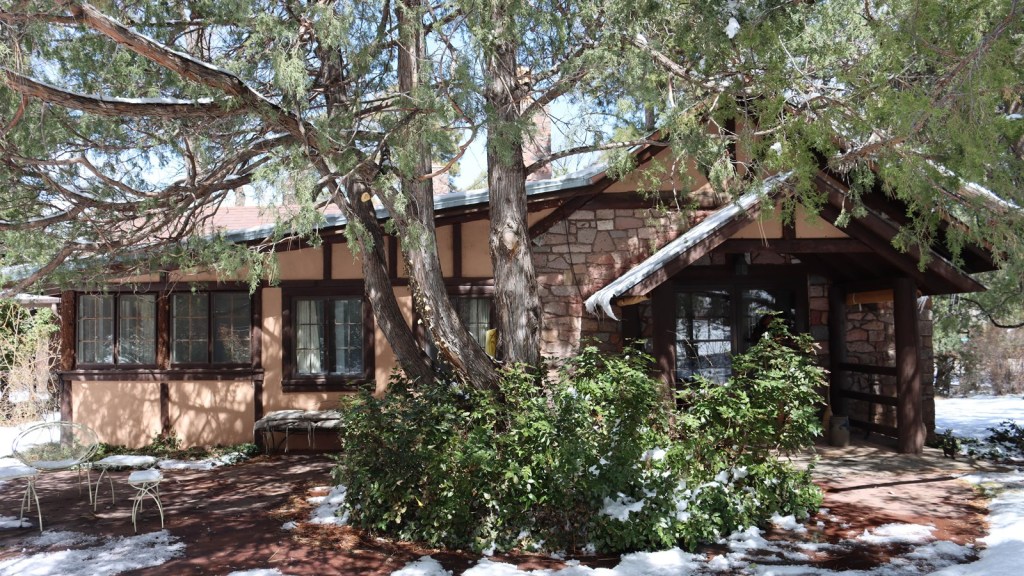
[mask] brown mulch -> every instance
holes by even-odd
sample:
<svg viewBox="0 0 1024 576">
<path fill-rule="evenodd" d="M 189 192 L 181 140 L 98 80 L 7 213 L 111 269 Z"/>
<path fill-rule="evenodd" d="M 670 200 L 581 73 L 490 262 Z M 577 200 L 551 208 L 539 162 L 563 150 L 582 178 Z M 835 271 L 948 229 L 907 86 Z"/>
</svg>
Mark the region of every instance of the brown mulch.
<svg viewBox="0 0 1024 576">
<path fill-rule="evenodd" d="M 286 574 L 352 574 L 385 575 L 428 553 L 457 574 L 477 562 L 478 555 L 432 550 L 412 544 L 384 541 L 346 527 L 315 525 L 301 522 L 311 512 L 306 497 L 327 494 L 321 487 L 330 484 L 331 457 L 324 454 L 292 453 L 258 457 L 242 464 L 205 471 L 165 471 L 161 491 L 167 530 L 185 544 L 185 554 L 160 566 L 134 572 L 140 574 L 225 574 L 239 570 L 275 568 Z M 878 467 L 878 455 L 858 453 L 855 446 L 849 454 L 826 452 L 830 465 L 820 464 L 816 475 L 825 492 L 824 512 L 808 522 L 809 534 L 794 534 L 770 528 L 765 535 L 769 540 L 827 542 L 846 540 L 889 522 L 935 525 L 935 537 L 963 545 L 973 543 L 985 534 L 985 503 L 967 483 L 954 478 L 964 472 L 961 464 L 932 459 L 926 465 Z M 37 482 L 46 531 L 59 530 L 106 536 L 132 535 L 130 495 L 124 480 L 127 472 L 115 473 L 118 501 L 112 506 L 108 483 L 100 489 L 99 509 L 94 513 L 72 472 L 45 475 Z M 808 564 L 833 569 L 863 569 L 887 562 L 891 556 L 906 551 L 898 547 L 863 546 L 814 555 Z M 35 523 L 34 528 L 0 529 L 0 560 L 31 550 L 31 540 L 40 534 Z M 0 483 L 0 515 L 15 516 L 24 487 L 20 482 Z M 560 568 L 561 562 L 547 557 L 528 554 L 493 558 L 519 565 L 521 569 Z M 140 533 L 160 530 L 155 507 L 147 506 L 139 520 Z M 582 563 L 593 566 L 615 566 L 617 557 L 580 557 Z M 300 520 L 295 530 L 283 530 L 283 523 Z M 871 461 L 871 469 L 859 469 L 864 463 L 858 459 Z M 708 547 L 707 554 L 721 553 L 721 549 Z"/>
</svg>

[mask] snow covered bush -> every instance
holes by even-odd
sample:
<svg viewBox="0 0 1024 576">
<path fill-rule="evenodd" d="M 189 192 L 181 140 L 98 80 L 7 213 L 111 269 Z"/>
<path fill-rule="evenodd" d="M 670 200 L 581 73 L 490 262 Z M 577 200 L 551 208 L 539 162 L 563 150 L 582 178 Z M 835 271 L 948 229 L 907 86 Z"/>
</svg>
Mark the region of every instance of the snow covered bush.
<svg viewBox="0 0 1024 576">
<path fill-rule="evenodd" d="M 490 392 L 440 380 L 415 387 L 398 376 L 382 399 L 366 394 L 346 409 L 342 437 L 344 454 L 335 470 L 335 480 L 347 487 L 345 504 L 351 525 L 403 539 L 474 550 L 522 548 L 617 551 L 657 548 L 715 540 L 738 528 L 766 523 L 773 513 L 803 515 L 821 500 L 807 473 L 796 470 L 777 456 L 808 444 L 818 431 L 814 390 L 824 375 L 799 349 L 802 339 L 766 339 L 735 361 L 738 376 L 725 385 L 697 382 L 683 394 L 684 409 L 673 416 L 659 379 L 651 377 L 651 360 L 643 354 L 605 355 L 587 346 L 553 378 L 542 381 L 522 370 L 507 370 L 498 391 Z M 760 362 L 761 370 L 745 369 Z"/>
</svg>

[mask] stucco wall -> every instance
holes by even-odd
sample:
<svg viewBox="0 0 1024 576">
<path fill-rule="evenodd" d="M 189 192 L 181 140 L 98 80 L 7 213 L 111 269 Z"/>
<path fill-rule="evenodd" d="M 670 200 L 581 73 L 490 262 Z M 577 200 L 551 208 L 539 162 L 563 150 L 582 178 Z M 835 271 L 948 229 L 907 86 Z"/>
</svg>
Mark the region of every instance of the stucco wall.
<svg viewBox="0 0 1024 576">
<path fill-rule="evenodd" d="M 155 382 L 98 382 L 72 381 L 73 419 L 90 427 L 96 431 L 101 441 L 112 444 L 136 447 L 147 444 L 161 431 L 160 384 Z"/>
<path fill-rule="evenodd" d="M 228 445 L 251 441 L 254 420 L 253 409 L 253 385 L 251 381 L 202 381 L 198 382 L 169 382 L 169 417 L 171 428 L 184 446 L 224 444 Z"/>
</svg>

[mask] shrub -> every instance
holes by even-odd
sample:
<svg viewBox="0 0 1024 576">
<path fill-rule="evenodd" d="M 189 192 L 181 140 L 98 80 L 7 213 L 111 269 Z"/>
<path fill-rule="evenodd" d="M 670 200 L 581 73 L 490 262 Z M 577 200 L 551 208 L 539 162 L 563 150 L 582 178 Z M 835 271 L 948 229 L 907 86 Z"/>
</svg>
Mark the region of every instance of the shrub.
<svg viewBox="0 0 1024 576">
<path fill-rule="evenodd" d="M 473 550 L 522 546 L 555 550 L 588 547 L 607 552 L 670 546 L 681 541 L 690 546 L 768 519 L 771 513 L 802 514 L 820 504 L 820 495 L 807 474 L 778 459 L 776 455 L 806 446 L 818 431 L 813 392 L 823 375 L 798 348 L 801 339 L 767 340 L 736 360 L 737 377 L 724 386 L 699 381 L 683 395 L 687 410 L 675 415 L 676 424 L 669 425 L 671 409 L 663 400 L 661 381 L 651 377 L 651 360 L 642 354 L 606 355 L 586 346 L 552 379 L 541 382 L 523 370 L 506 370 L 498 391 L 479 391 L 457 383 L 437 381 L 415 386 L 396 375 L 386 396 L 377 399 L 366 392 L 344 411 L 343 455 L 334 471 L 335 480 L 347 486 L 346 507 L 352 525 L 398 538 Z"/>
</svg>

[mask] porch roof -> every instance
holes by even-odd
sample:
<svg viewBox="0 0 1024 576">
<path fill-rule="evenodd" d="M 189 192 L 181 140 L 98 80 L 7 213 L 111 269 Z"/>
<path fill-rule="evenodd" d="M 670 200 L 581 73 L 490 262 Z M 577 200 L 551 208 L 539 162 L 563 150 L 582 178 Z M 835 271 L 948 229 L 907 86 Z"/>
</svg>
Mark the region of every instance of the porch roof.
<svg viewBox="0 0 1024 576">
<path fill-rule="evenodd" d="M 762 199 L 777 192 L 783 185 L 789 173 L 768 177 L 760 185 L 706 218 L 681 236 L 668 243 L 645 260 L 590 296 L 584 303 L 586 310 L 593 314 L 601 312 L 613 319 L 618 319 L 612 308 L 612 301 L 626 294 L 643 295 L 669 277 L 668 269 L 674 264 L 679 268 L 691 263 L 716 247 L 730 235 L 725 231 L 731 231 L 737 222 L 745 223 L 754 217 Z M 689 256 L 680 265 L 680 259 Z"/>
<path fill-rule="evenodd" d="M 851 238 L 832 242 L 819 240 L 759 240 L 753 249 L 749 243 L 729 241 L 730 237 L 755 218 L 761 209 L 763 200 L 775 196 L 785 185 L 787 174 L 766 179 L 760 186 L 720 209 L 679 237 L 668 243 L 645 260 L 590 296 L 584 303 L 588 313 L 617 319 L 612 305 L 621 298 L 644 296 L 682 270 L 715 249 L 768 250 L 796 256 L 809 267 L 836 281 L 851 284 L 866 284 L 886 278 L 908 277 L 926 295 L 985 291 L 985 287 L 969 274 L 992 269 L 991 259 L 975 254 L 966 254 L 960 267 L 953 263 L 945 250 L 940 247 L 928 247 L 924 257 L 917 246 L 902 252 L 892 244 L 901 224 L 893 219 L 891 207 L 876 205 L 866 207 L 866 215 L 852 219 L 844 230 Z M 824 173 L 820 173 L 815 183 L 829 198 L 820 212 L 826 220 L 835 221 L 848 201 L 846 186 Z"/>
</svg>

